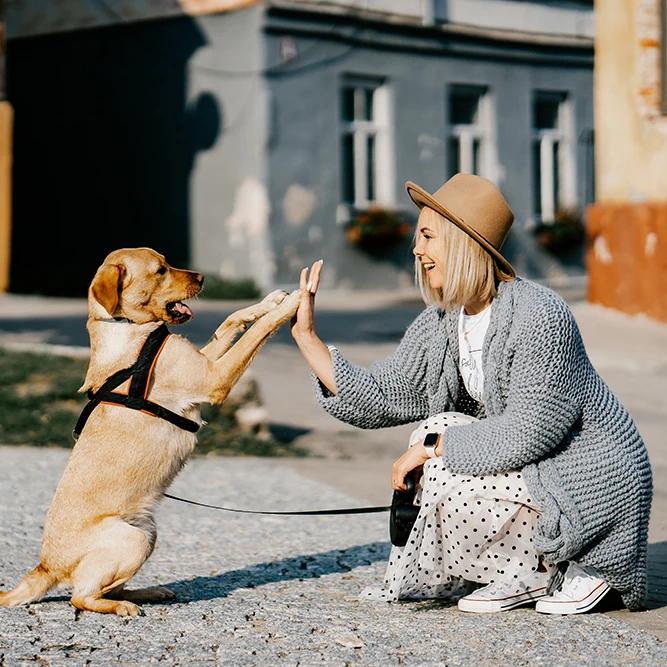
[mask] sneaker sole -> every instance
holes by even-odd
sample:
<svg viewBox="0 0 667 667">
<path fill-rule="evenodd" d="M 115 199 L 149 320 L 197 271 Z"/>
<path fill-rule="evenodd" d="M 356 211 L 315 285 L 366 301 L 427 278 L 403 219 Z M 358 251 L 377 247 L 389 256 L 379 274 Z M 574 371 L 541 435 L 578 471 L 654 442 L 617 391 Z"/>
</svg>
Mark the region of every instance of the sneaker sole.
<svg viewBox="0 0 667 667">
<path fill-rule="evenodd" d="M 584 598 L 580 600 L 568 601 L 561 601 L 539 600 L 536 606 L 536 611 L 541 613 L 562 615 L 583 613 L 590 610 L 598 604 L 602 599 L 612 588 L 606 582 L 602 582 Z"/>
<path fill-rule="evenodd" d="M 500 600 L 467 599 L 463 598 L 458 601 L 458 609 L 461 611 L 475 613 L 495 613 L 510 610 L 514 608 L 534 603 L 547 595 L 547 591 L 546 586 Z"/>
</svg>

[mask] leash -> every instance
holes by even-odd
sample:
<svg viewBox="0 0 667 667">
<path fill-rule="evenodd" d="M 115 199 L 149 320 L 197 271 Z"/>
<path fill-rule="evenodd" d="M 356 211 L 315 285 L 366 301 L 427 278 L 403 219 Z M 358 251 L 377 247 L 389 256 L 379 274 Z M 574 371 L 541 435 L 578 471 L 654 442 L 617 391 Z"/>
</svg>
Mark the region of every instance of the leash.
<svg viewBox="0 0 667 667">
<path fill-rule="evenodd" d="M 181 502 L 212 509 L 230 512 L 248 514 L 273 515 L 291 516 L 318 515 L 334 515 L 377 513 L 391 510 L 391 506 L 382 506 L 313 510 L 289 511 L 268 511 L 252 510 L 220 506 L 203 503 L 178 497 L 170 494 L 164 493 L 164 497 Z"/>
</svg>

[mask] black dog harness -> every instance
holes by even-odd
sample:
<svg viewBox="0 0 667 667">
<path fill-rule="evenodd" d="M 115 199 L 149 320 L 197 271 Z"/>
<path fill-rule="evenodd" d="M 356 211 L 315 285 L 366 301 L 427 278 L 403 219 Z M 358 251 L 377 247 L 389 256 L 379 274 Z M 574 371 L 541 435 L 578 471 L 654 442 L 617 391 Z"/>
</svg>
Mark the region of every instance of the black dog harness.
<svg viewBox="0 0 667 667">
<path fill-rule="evenodd" d="M 77 440 L 94 409 L 101 404 L 119 405 L 163 419 L 185 430 L 193 433 L 199 431 L 199 424 L 147 399 L 151 377 L 158 358 L 170 334 L 166 325 L 161 324 L 147 338 L 139 354 L 137 361 L 131 366 L 112 374 L 96 392 L 88 391 L 89 401 L 82 411 L 73 431 L 73 437 Z M 129 379 L 129 388 L 126 394 L 114 390 Z"/>
</svg>

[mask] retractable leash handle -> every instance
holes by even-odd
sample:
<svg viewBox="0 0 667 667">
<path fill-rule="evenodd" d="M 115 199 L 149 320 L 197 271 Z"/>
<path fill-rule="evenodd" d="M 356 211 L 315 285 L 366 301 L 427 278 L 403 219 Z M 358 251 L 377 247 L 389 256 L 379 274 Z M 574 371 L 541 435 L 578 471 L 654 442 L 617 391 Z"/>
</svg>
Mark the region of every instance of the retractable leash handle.
<svg viewBox="0 0 667 667">
<path fill-rule="evenodd" d="M 404 482 L 407 487 L 405 491 L 398 490 L 394 491 L 390 513 L 390 537 L 391 541 L 394 546 L 405 546 L 413 526 L 419 513 L 420 506 L 414 504 L 416 489 L 416 485 L 414 477 L 409 473 L 405 478 Z"/>
</svg>

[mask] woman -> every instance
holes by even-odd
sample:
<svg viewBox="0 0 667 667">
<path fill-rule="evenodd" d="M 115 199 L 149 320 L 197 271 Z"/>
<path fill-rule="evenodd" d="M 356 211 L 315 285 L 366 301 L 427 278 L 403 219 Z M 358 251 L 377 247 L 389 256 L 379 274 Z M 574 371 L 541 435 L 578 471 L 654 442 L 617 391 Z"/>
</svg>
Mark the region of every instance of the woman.
<svg viewBox="0 0 667 667">
<path fill-rule="evenodd" d="M 392 550 L 383 589 L 366 591 L 365 596 L 383 599 L 459 596 L 474 583 L 484 585 L 458 599 L 461 611 L 496 612 L 535 602 L 539 613 L 580 613 L 594 607 L 613 587 L 630 610 L 639 608 L 645 595 L 647 530 L 652 490 L 651 473 L 645 447 L 631 418 L 590 364 L 574 319 L 564 301 L 550 290 L 517 277 L 500 250 L 514 217 L 504 198 L 491 182 L 473 175 L 457 174 L 432 195 L 411 182 L 406 190 L 420 209 L 414 249 L 416 277 L 427 307 L 409 327 L 393 356 L 367 370 L 352 364 L 317 338 L 312 312 L 322 261 L 300 274 L 304 295 L 292 329 L 293 337 L 315 375 L 319 402 L 333 416 L 362 428 L 379 428 L 427 419 L 413 432 L 408 450 L 392 465 L 392 488 L 403 489 L 405 476 L 423 470 L 420 512 L 406 546 Z"/>
</svg>

